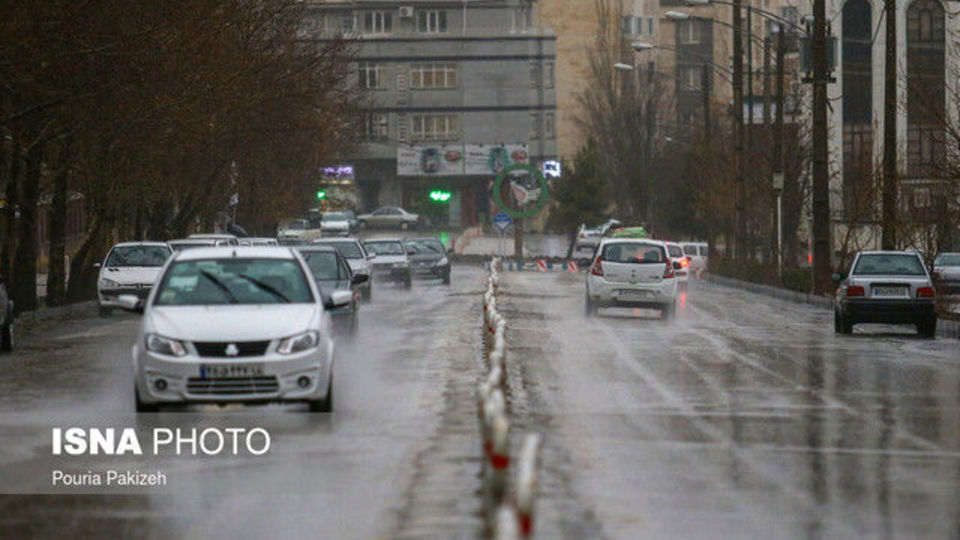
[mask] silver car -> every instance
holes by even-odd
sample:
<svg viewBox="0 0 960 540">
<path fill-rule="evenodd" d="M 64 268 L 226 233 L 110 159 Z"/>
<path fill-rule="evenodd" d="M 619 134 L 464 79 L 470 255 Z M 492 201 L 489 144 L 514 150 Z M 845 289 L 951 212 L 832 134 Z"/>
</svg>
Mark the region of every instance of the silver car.
<svg viewBox="0 0 960 540">
<path fill-rule="evenodd" d="M 143 312 L 139 333 L 132 348 L 137 412 L 153 411 L 163 404 L 247 402 L 307 402 L 311 411 L 330 412 L 333 406 L 333 385 L 334 343 L 331 337 L 331 320 L 325 309 L 341 307 L 352 302 L 352 291 L 334 291 L 324 306 L 319 288 L 302 258 L 288 247 L 235 247 L 229 248 L 199 248 L 177 252 L 167 263 L 156 286 L 146 302 L 128 294 L 119 297 L 125 309 Z"/>
<path fill-rule="evenodd" d="M 100 316 L 109 316 L 113 308 L 119 308 L 118 297 L 124 294 L 134 295 L 142 299 L 148 296 L 164 265 L 172 252 L 171 246 L 163 242 L 123 242 L 112 247 L 102 263 L 94 265 L 99 271 L 97 283 L 97 291 Z"/>
<path fill-rule="evenodd" d="M 404 230 L 415 227 L 419 224 L 419 216 L 409 212 L 399 207 L 391 206 L 383 206 L 368 214 L 362 214 L 357 217 L 358 227 L 362 228 L 368 226 L 372 228 L 399 228 Z"/>
<path fill-rule="evenodd" d="M 362 244 L 358 239 L 350 237 L 344 238 L 326 238 L 315 240 L 312 245 L 326 246 L 334 248 L 346 259 L 351 271 L 355 274 L 360 274 L 368 276 L 367 282 L 360 284 L 359 288 L 362 300 L 368 301 L 372 299 L 372 271 L 370 261 L 372 256 L 368 254 Z"/>
<path fill-rule="evenodd" d="M 855 258 L 848 274 L 844 277 L 838 274 L 832 276 L 839 284 L 835 297 L 835 332 L 843 334 L 851 334 L 854 325 L 862 323 L 915 324 L 919 333 L 924 337 L 935 338 L 937 319 L 935 308 L 936 293 L 930 276 L 919 254 L 912 252 L 888 251 L 868 251 L 858 253 Z"/>
<path fill-rule="evenodd" d="M 933 265 L 933 273 L 938 285 L 941 298 L 945 305 L 947 310 L 956 313 L 960 313 L 960 253 L 940 253 L 935 259 Z"/>
</svg>

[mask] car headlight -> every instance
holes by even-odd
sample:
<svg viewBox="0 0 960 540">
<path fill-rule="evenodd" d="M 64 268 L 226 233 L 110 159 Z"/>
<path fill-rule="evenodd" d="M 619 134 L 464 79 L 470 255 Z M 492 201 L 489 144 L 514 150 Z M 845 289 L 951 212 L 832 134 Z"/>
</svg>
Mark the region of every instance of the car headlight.
<svg viewBox="0 0 960 540">
<path fill-rule="evenodd" d="M 310 331 L 283 339 L 276 350 L 280 354 L 290 354 L 314 348 L 318 346 L 319 342 L 319 334 L 315 331 Z"/>
<path fill-rule="evenodd" d="M 187 354 L 186 349 L 181 341 L 168 338 L 155 334 L 150 334 L 146 336 L 146 346 L 147 350 L 161 354 L 180 357 Z"/>
<path fill-rule="evenodd" d="M 449 260 L 445 257 L 443 257 L 435 263 L 435 266 L 445 266 L 449 264 Z"/>
<path fill-rule="evenodd" d="M 393 268 L 404 268 L 408 266 L 408 263 L 406 262 L 395 262 L 397 263 L 393 263 Z"/>
<path fill-rule="evenodd" d="M 118 282 L 115 281 L 108 278 L 100 278 L 99 283 L 101 286 L 108 287 L 113 287 L 118 286 Z"/>
</svg>

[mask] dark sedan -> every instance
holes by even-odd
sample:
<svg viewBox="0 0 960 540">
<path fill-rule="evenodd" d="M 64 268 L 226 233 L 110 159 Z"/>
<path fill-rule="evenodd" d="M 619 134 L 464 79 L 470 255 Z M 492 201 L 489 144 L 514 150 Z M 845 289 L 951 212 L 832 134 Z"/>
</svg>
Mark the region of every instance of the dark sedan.
<svg viewBox="0 0 960 540">
<path fill-rule="evenodd" d="M 449 260 L 447 256 L 448 251 L 440 240 L 435 238 L 411 238 L 404 241 L 412 272 L 415 277 L 436 278 L 441 279 L 446 286 L 451 284 L 451 269 Z"/>
<path fill-rule="evenodd" d="M 298 249 L 311 271 L 321 291 L 321 295 L 334 323 L 335 329 L 351 334 L 355 333 L 358 325 L 359 291 L 359 286 L 368 280 L 368 276 L 361 274 L 353 274 L 345 258 L 333 248 L 321 246 L 303 246 Z M 349 290 L 353 292 L 353 297 L 351 302 L 345 306 L 338 308 L 330 308 L 331 293 L 338 290 Z"/>
</svg>

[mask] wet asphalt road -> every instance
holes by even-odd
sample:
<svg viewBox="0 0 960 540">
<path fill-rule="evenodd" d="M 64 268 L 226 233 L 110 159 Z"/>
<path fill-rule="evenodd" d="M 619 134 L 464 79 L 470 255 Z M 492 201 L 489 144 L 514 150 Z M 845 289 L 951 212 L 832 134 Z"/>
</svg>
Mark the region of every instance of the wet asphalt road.
<svg viewBox="0 0 960 540">
<path fill-rule="evenodd" d="M 507 319 L 513 321 L 509 341 L 526 366 L 515 375 L 523 378 L 527 422 L 543 426 L 555 452 L 545 458 L 548 475 L 572 477 L 572 491 L 584 514 L 596 522 L 586 535 L 628 538 L 960 538 L 960 347 L 955 340 L 920 340 L 912 327 L 865 326 L 852 337 L 834 336 L 831 312 L 707 284 L 689 294 L 674 323 L 661 323 L 655 311 L 601 310 L 601 317 L 584 317 L 582 279 L 531 273 L 508 273 L 505 288 Z M 541 504 L 548 508 L 564 503 L 545 493 Z M 555 534 L 572 537 L 561 528 Z"/>
<path fill-rule="evenodd" d="M 516 437 L 533 430 L 545 434 L 537 528 L 540 538 L 960 538 L 960 348 L 955 340 L 924 340 L 899 327 L 867 327 L 851 337 L 834 336 L 830 312 L 707 284 L 690 293 L 675 322 L 663 324 L 646 311 L 608 310 L 589 320 L 583 315 L 583 284 L 579 279 L 555 274 L 507 273 L 501 303 L 507 319 L 509 398 Z M 258 419 L 274 433 L 274 448 L 263 460 L 175 460 L 167 474 L 180 484 L 175 492 L 118 496 L 0 495 L 0 538 L 48 536 L 159 538 L 257 538 L 280 537 L 365 538 L 476 538 L 480 530 L 478 493 L 479 447 L 473 393 L 479 370 L 479 300 L 485 274 L 477 267 L 455 267 L 452 288 L 418 282 L 412 292 L 377 286 L 373 303 L 362 306 L 359 337 L 340 341 L 335 381 L 336 413 L 306 414 L 294 405 L 196 411 L 209 422 Z M 15 434 L 0 444 L 0 467 L 27 476 L 49 474 L 49 425 L 78 419 L 110 418 L 118 425 L 133 421 L 129 347 L 137 318 L 124 316 L 41 323 L 21 338 L 18 353 L 0 358 L 0 433 Z M 161 413 L 166 422 L 196 423 L 192 414 Z"/>
<path fill-rule="evenodd" d="M 450 288 L 435 282 L 415 282 L 413 291 L 375 282 L 373 302 L 362 305 L 359 334 L 351 340 L 339 339 L 335 372 L 335 413 L 311 414 L 293 404 L 221 409 L 209 406 L 198 411 L 211 424 L 263 424 L 272 432 L 273 448 L 263 459 L 187 458 L 169 460 L 164 463 L 173 493 L 146 493 L 120 496 L 0 495 L 0 538 L 61 537 L 66 530 L 79 537 L 184 538 L 278 538 L 282 537 L 367 538 L 387 537 L 412 526 L 416 511 L 409 502 L 417 488 L 411 485 L 418 459 L 439 421 L 449 360 L 467 337 L 458 334 L 480 294 L 483 276 L 480 267 L 457 267 Z M 129 349 L 138 318 L 123 313 L 108 319 L 89 318 L 45 323 L 25 333 L 15 353 L 0 359 L 4 374 L 0 379 L 0 430 L 13 435 L 0 445 L 0 468 L 46 479 L 57 462 L 49 453 L 51 425 L 94 425 L 97 418 L 111 419 L 106 425 L 135 425 Z M 169 425 L 191 426 L 196 415 L 167 411 L 156 416 Z M 472 531 L 477 526 L 468 519 L 459 519 L 458 526 Z M 467 483 L 457 487 L 469 495 L 476 486 Z M 459 493 L 451 499 L 467 499 Z"/>
</svg>

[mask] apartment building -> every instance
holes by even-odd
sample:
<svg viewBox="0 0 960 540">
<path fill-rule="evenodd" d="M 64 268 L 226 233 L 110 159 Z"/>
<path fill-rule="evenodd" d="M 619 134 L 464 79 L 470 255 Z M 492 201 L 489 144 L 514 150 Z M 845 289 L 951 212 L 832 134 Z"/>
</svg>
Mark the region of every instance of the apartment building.
<svg viewBox="0 0 960 540">
<path fill-rule="evenodd" d="M 538 165 L 556 156 L 555 38 L 551 30 L 533 25 L 533 0 L 481 0 L 381 1 L 315 1 L 308 11 L 308 39 L 330 39 L 339 34 L 355 38 L 355 73 L 357 85 L 370 96 L 362 119 L 363 143 L 357 152 L 334 165 L 349 167 L 364 210 L 388 203 L 432 217 L 433 221 L 454 226 L 471 226 L 489 217 L 491 182 L 502 168 L 518 161 Z M 440 200 L 429 196 L 437 191 L 450 195 Z"/>
</svg>

